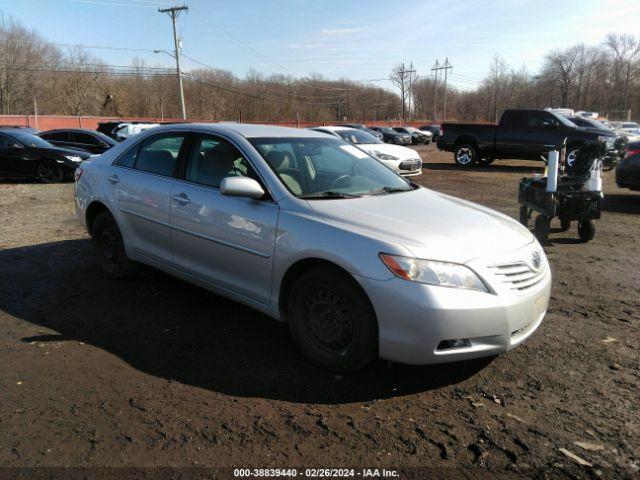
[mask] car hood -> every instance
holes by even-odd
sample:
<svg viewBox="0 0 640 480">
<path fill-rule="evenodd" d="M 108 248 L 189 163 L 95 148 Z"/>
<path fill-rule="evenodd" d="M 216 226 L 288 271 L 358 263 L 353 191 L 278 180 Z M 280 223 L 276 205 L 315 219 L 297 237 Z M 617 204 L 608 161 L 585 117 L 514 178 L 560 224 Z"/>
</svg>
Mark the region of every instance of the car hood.
<svg viewBox="0 0 640 480">
<path fill-rule="evenodd" d="M 597 134 L 601 136 L 613 137 L 617 136 L 615 132 L 608 130 L 601 129 L 593 127 L 578 127 L 579 130 Z"/>
<path fill-rule="evenodd" d="M 535 238 L 528 230 L 510 217 L 480 205 L 423 188 L 419 188 L 411 192 L 377 195 L 353 199 L 308 201 L 311 207 L 322 220 L 341 228 L 388 242 L 402 245 L 413 253 L 416 257 L 458 263 L 465 263 L 479 257 L 494 256 L 514 251 L 532 242 Z"/>
<path fill-rule="evenodd" d="M 400 160 L 416 159 L 420 157 L 416 151 L 406 147 L 388 144 L 359 144 L 358 147 L 367 152 L 370 153 L 378 152 L 396 157 Z"/>
</svg>

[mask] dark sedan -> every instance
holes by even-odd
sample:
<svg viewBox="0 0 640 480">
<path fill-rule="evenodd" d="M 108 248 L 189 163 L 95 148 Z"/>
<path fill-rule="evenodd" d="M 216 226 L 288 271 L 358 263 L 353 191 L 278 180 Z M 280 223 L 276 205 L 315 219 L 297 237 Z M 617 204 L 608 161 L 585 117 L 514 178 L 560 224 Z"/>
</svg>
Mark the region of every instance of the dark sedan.
<svg viewBox="0 0 640 480">
<path fill-rule="evenodd" d="M 0 178 L 34 178 L 46 183 L 60 182 L 66 179 L 72 179 L 75 170 L 80 162 L 90 157 L 89 153 L 77 150 L 57 147 L 37 136 L 17 129 L 0 129 Z"/>
<path fill-rule="evenodd" d="M 100 154 L 118 144 L 118 142 L 104 134 L 96 131 L 80 129 L 58 129 L 39 133 L 38 136 L 54 145 L 59 147 L 83 150 L 93 154 Z"/>
<path fill-rule="evenodd" d="M 352 124 L 343 123 L 345 124 L 339 124 L 336 126 L 342 126 L 362 130 L 368 133 L 381 140 L 383 139 L 383 135 L 380 132 L 373 130 L 366 126 L 362 124 L 350 123 Z"/>
<path fill-rule="evenodd" d="M 408 145 L 412 143 L 411 135 L 399 133 L 389 127 L 369 127 L 370 129 L 382 134 L 384 142 L 393 144 L 402 145 Z"/>
<path fill-rule="evenodd" d="M 432 141 L 436 143 L 439 139 L 440 135 L 440 125 L 424 125 L 417 128 L 422 131 L 427 131 L 432 133 Z"/>
<path fill-rule="evenodd" d="M 394 130 L 399 133 L 407 134 L 411 136 L 412 144 L 418 145 L 419 144 L 427 144 L 431 143 L 431 135 L 428 135 L 415 128 L 411 127 L 405 127 L 399 126 L 401 127 L 393 127 L 393 131 Z"/>
<path fill-rule="evenodd" d="M 632 190 L 640 190 L 640 142 L 630 142 L 626 148 L 626 155 L 621 161 L 616 170 L 616 183 L 621 188 L 628 188 Z"/>
</svg>

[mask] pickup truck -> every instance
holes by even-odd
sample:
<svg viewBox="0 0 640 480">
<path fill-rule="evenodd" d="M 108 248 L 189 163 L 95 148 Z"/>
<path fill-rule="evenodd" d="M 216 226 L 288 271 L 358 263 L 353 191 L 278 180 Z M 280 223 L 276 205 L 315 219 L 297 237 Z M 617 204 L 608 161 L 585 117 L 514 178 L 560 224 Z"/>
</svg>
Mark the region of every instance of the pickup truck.
<svg viewBox="0 0 640 480">
<path fill-rule="evenodd" d="M 437 143 L 438 149 L 453 152 L 455 162 L 459 165 L 465 167 L 476 164 L 487 165 L 500 158 L 541 160 L 550 150 L 560 149 L 566 140 L 567 153 L 566 157 L 568 165 L 572 163 L 581 145 L 585 143 L 606 142 L 608 148 L 613 148 L 615 133 L 595 132 L 578 127 L 563 116 L 544 110 L 517 110 L 505 110 L 498 125 L 486 124 L 444 123 L 441 127 L 441 135 Z"/>
</svg>

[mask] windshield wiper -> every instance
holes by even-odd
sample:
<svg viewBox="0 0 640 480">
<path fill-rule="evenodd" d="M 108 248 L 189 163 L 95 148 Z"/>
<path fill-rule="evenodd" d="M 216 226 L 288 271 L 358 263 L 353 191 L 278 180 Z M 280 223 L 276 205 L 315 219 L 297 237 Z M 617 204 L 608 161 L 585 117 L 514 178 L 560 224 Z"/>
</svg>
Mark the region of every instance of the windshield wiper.
<svg viewBox="0 0 640 480">
<path fill-rule="evenodd" d="M 402 187 L 397 187 L 385 186 L 377 190 L 372 191 L 368 194 L 373 195 L 385 193 L 390 193 L 405 192 L 413 190 L 415 188 L 409 187 L 410 188 Z"/>
<path fill-rule="evenodd" d="M 333 191 L 324 191 L 322 192 L 313 193 L 311 194 L 299 195 L 298 198 L 303 199 L 334 199 L 353 198 L 357 198 L 361 195 L 357 195 Z"/>
</svg>

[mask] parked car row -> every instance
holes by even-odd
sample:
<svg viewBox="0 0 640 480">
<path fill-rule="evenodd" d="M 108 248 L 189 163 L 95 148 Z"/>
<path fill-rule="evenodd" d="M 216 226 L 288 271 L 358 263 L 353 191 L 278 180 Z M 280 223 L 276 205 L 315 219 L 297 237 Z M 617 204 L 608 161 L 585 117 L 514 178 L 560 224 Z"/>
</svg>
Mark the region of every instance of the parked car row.
<svg viewBox="0 0 640 480">
<path fill-rule="evenodd" d="M 357 147 L 380 161 L 396 172 L 404 176 L 413 176 L 422 174 L 422 161 L 420 156 L 415 150 L 398 145 L 393 145 L 387 144 L 362 129 L 358 129 L 341 126 L 324 126 L 320 127 L 310 127 L 309 129 L 325 133 L 342 139 Z"/>
</svg>

